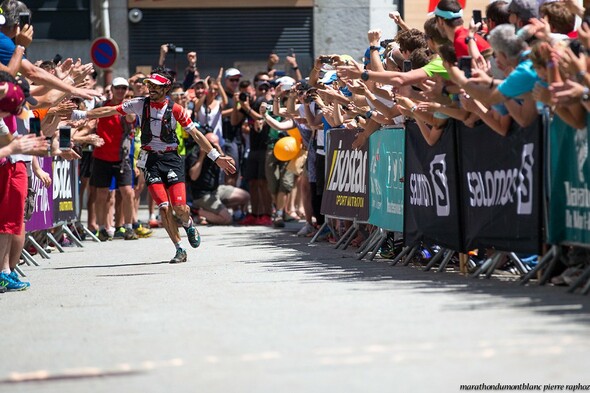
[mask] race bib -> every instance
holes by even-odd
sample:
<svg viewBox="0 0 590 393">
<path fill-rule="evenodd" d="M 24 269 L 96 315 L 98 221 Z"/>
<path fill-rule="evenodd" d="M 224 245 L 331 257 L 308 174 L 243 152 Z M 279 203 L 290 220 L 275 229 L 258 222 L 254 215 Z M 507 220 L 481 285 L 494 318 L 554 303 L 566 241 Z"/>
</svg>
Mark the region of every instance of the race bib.
<svg viewBox="0 0 590 393">
<path fill-rule="evenodd" d="M 148 154 L 145 150 L 141 150 L 138 157 L 137 162 L 137 168 L 144 169 L 145 169 Z"/>
</svg>

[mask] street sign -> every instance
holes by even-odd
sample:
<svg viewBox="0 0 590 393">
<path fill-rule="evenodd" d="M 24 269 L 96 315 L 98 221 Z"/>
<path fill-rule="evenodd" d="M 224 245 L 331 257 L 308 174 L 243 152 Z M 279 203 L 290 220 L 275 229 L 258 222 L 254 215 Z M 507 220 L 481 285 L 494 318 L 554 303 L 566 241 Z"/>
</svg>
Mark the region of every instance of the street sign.
<svg viewBox="0 0 590 393">
<path fill-rule="evenodd" d="M 113 40 L 105 37 L 101 37 L 94 40 L 91 46 L 91 58 L 93 62 L 97 67 L 102 68 L 108 68 L 112 66 L 115 62 L 117 58 L 118 54 L 118 47 L 117 43 Z"/>
</svg>

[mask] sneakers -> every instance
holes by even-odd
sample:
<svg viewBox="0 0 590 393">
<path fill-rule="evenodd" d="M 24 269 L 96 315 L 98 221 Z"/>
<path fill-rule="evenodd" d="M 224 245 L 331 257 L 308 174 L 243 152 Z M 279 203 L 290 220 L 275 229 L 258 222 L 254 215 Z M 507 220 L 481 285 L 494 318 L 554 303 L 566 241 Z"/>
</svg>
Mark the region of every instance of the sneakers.
<svg viewBox="0 0 590 393">
<path fill-rule="evenodd" d="M 200 246 L 201 240 L 200 235 L 197 229 L 192 225 L 190 227 L 186 228 L 185 229 L 190 245 L 194 248 L 196 248 Z"/>
<path fill-rule="evenodd" d="M 253 215 L 249 214 L 250 215 L 246 215 L 244 219 L 243 219 L 238 223 L 241 225 L 249 226 L 252 225 L 256 225 L 258 218 Z"/>
<path fill-rule="evenodd" d="M 0 286 L 5 287 L 7 291 L 17 291 L 26 290 L 28 287 L 27 283 L 22 282 L 13 280 L 11 276 L 12 272 L 10 275 L 5 273 L 0 273 Z"/>
<path fill-rule="evenodd" d="M 187 254 L 186 250 L 180 248 L 176 250 L 176 252 L 175 256 L 171 259 L 169 263 L 173 264 L 185 262 L 187 261 Z"/>
<path fill-rule="evenodd" d="M 272 224 L 274 228 L 283 228 L 285 227 L 285 223 L 282 217 L 281 218 L 280 216 L 275 218 Z"/>
<path fill-rule="evenodd" d="M 270 226 L 274 224 L 273 223 L 272 218 L 268 215 L 263 215 L 257 219 L 254 225 L 266 226 Z M 284 226 L 284 221 L 283 224 Z"/>
<path fill-rule="evenodd" d="M 105 228 L 98 231 L 98 237 L 101 242 L 104 242 L 109 241 L 114 239 L 108 234 L 108 233 Z"/>
<path fill-rule="evenodd" d="M 119 227 L 115 232 L 113 238 L 114 239 L 124 239 L 126 236 L 126 229 L 122 227 Z"/>
<path fill-rule="evenodd" d="M 134 230 L 136 234 L 139 238 L 146 238 L 150 237 L 153 233 L 153 232 L 151 229 L 145 228 L 141 225 L 139 225 L 139 227 Z"/>
<path fill-rule="evenodd" d="M 28 282 L 22 282 L 19 277 L 16 271 L 15 270 L 11 272 L 9 276 L 12 280 L 18 283 L 23 283 L 28 287 L 30 287 L 30 283 Z"/>
<path fill-rule="evenodd" d="M 156 219 L 150 219 L 148 222 L 149 227 L 152 228 L 158 228 L 160 225 L 159 221 Z"/>
<path fill-rule="evenodd" d="M 134 230 L 129 230 L 125 229 L 124 236 L 124 240 L 135 240 L 139 239 L 138 235 L 136 234 Z"/>
<path fill-rule="evenodd" d="M 304 237 L 314 232 L 315 230 L 315 228 L 310 224 L 306 222 L 306 224 L 297 232 L 297 236 L 300 237 Z"/>
</svg>

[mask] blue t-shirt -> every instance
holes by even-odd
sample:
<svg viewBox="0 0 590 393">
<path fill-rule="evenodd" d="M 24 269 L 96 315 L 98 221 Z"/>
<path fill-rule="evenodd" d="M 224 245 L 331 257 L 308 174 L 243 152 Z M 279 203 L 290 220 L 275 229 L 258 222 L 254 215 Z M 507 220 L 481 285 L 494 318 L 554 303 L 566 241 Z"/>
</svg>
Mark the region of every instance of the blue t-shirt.
<svg viewBox="0 0 590 393">
<path fill-rule="evenodd" d="M 1 63 L 7 66 L 11 59 L 16 48 L 16 46 L 12 40 L 9 37 L 2 33 L 0 33 L 0 63 Z"/>
<path fill-rule="evenodd" d="M 531 60 L 527 58 L 522 60 L 518 65 L 498 87 L 498 91 L 508 98 L 514 98 L 532 91 L 536 82 L 540 80 L 534 68 Z"/>
</svg>

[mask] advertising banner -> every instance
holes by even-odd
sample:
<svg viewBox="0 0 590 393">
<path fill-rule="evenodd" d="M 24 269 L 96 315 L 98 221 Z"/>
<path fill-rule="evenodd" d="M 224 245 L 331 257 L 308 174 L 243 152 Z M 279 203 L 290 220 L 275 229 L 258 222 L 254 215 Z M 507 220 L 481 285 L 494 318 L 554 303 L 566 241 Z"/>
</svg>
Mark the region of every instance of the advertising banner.
<svg viewBox="0 0 590 393">
<path fill-rule="evenodd" d="M 558 244 L 562 242 L 585 244 L 590 244 L 590 161 L 588 157 L 588 132 L 587 127 L 578 131 L 564 122 L 555 114 L 549 128 L 548 146 L 549 154 L 549 186 L 550 190 L 549 207 L 548 242 L 552 244 Z"/>
<path fill-rule="evenodd" d="M 416 123 L 412 121 L 407 122 L 406 126 L 404 200 L 404 238 L 407 245 L 414 245 L 421 241 L 430 244 L 435 244 L 458 251 L 463 251 L 460 220 L 458 175 L 455 134 L 455 121 L 450 120 L 438 141 L 432 146 L 428 145 Z"/>
<path fill-rule="evenodd" d="M 361 221 L 366 221 L 369 217 L 368 157 L 368 149 L 366 145 L 362 148 L 357 150 L 352 148 L 352 144 L 355 139 L 356 130 L 344 129 L 332 129 L 327 133 L 326 156 L 326 174 L 325 189 L 323 193 L 321 209 L 321 214 L 351 219 L 355 218 Z"/>
<path fill-rule="evenodd" d="M 390 231 L 403 232 L 404 182 L 404 138 L 405 132 L 403 128 L 389 128 L 379 130 L 372 134 L 369 141 L 369 182 L 370 186 L 369 223 Z"/>
<path fill-rule="evenodd" d="M 53 186 L 45 187 L 41 181 L 36 176 L 32 176 L 32 187 L 35 192 L 33 213 L 31 217 L 25 224 L 25 230 L 28 232 L 48 229 L 53 227 Z M 53 174 L 52 163 L 52 158 L 48 157 L 38 157 L 41 168 L 51 176 Z"/>
<path fill-rule="evenodd" d="M 53 215 L 54 223 L 64 222 L 76 219 L 76 213 L 78 210 L 78 200 L 77 196 L 78 192 L 78 160 L 67 161 L 55 156 L 53 163 Z"/>
<path fill-rule="evenodd" d="M 471 129 L 457 121 L 460 157 L 461 199 L 464 239 L 464 245 L 468 249 L 491 247 L 501 251 L 510 251 L 535 254 L 540 251 L 542 240 L 541 198 L 542 194 L 542 168 L 541 123 L 540 118 L 527 128 L 520 128 L 515 122 L 506 136 L 502 136 L 483 123 Z"/>
</svg>

